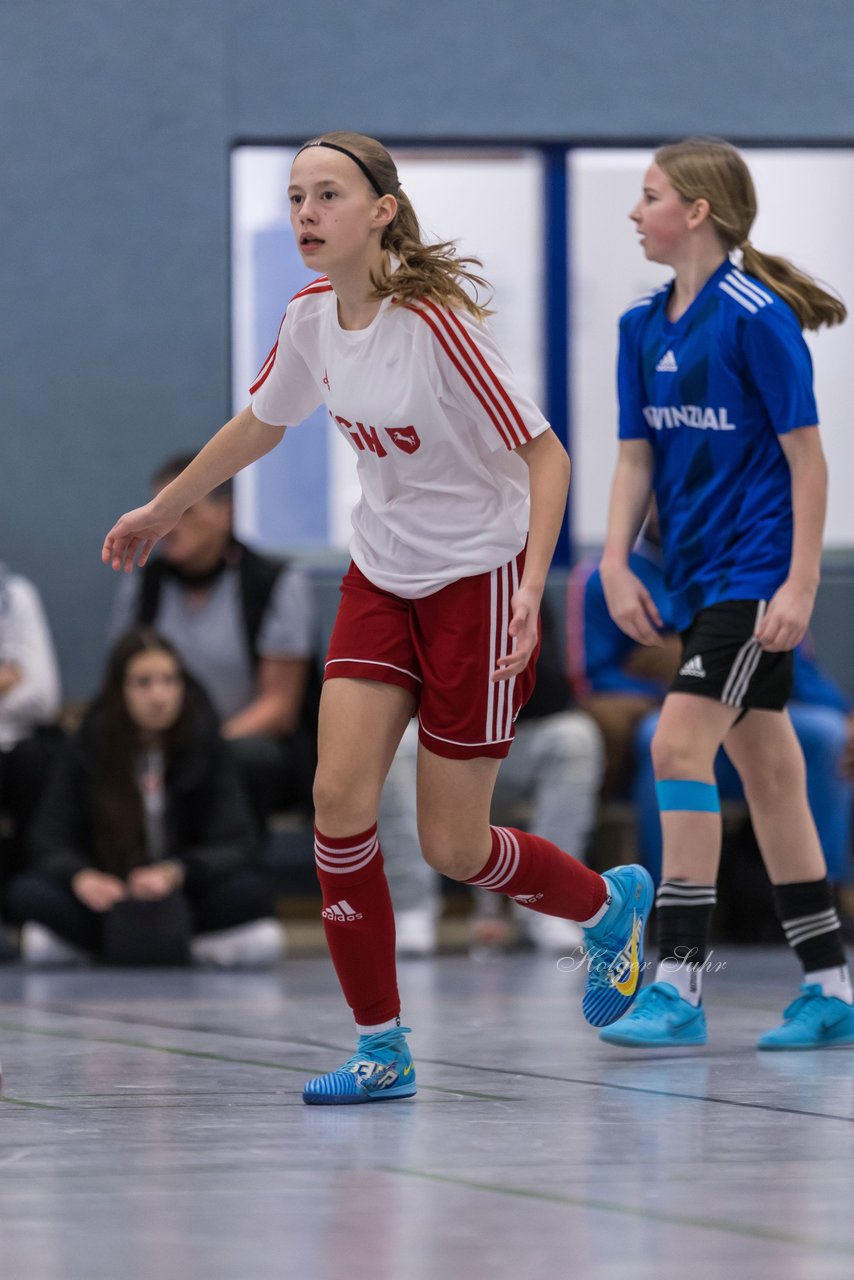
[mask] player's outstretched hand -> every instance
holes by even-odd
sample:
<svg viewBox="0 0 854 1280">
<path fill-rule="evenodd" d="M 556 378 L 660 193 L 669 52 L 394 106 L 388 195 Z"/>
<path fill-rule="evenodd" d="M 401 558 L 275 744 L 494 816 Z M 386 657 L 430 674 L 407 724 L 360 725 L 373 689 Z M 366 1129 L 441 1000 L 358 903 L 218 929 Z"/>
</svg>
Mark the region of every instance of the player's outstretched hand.
<svg viewBox="0 0 854 1280">
<path fill-rule="evenodd" d="M 660 646 L 663 642 L 660 632 L 663 626 L 662 619 L 650 593 L 639 578 L 626 566 L 611 567 L 607 568 L 603 565 L 600 570 L 603 589 L 610 615 L 619 627 L 636 642 L 650 646 Z"/>
<path fill-rule="evenodd" d="M 513 652 L 497 660 L 495 670 L 491 676 L 491 682 L 500 681 L 519 675 L 527 666 L 536 647 L 538 634 L 539 595 L 529 588 L 520 587 L 511 599 L 512 615 L 508 630 L 514 641 Z"/>
<path fill-rule="evenodd" d="M 161 510 L 156 510 L 153 501 L 121 516 L 107 535 L 101 553 L 102 562 L 117 571 L 131 572 L 135 562 L 142 568 L 146 563 L 153 545 L 174 527 L 179 515 L 164 515 Z"/>
</svg>

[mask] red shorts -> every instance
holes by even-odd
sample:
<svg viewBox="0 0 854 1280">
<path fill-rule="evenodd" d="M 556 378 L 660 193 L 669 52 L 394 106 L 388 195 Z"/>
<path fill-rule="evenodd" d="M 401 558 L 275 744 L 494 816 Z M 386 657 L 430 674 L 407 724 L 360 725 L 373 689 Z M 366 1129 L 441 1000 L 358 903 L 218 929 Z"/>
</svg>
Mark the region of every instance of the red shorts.
<svg viewBox="0 0 854 1280">
<path fill-rule="evenodd" d="M 514 734 L 514 720 L 534 689 L 537 649 L 521 675 L 497 682 L 489 681 L 498 658 L 512 652 L 510 598 L 517 588 L 524 564 L 524 551 L 505 566 L 477 576 L 463 578 L 422 599 L 405 599 L 374 586 L 352 562 L 341 584 L 342 597 L 330 643 L 324 678 L 346 677 L 391 683 L 407 689 L 416 697 L 420 741 L 436 755 L 454 759 L 507 756 Z"/>
</svg>

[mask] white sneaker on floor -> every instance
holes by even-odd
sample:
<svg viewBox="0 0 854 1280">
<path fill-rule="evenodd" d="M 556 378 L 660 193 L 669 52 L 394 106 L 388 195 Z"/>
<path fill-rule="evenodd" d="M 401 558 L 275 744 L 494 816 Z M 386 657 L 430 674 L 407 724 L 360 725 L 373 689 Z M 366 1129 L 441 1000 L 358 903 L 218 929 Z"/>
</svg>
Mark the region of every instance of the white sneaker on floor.
<svg viewBox="0 0 854 1280">
<path fill-rule="evenodd" d="M 195 936 L 190 943 L 191 954 L 196 964 L 208 967 L 235 969 L 239 968 L 258 969 L 273 967 L 285 953 L 286 937 L 284 928 L 276 918 L 265 918 L 227 929 L 209 932 Z"/>
<path fill-rule="evenodd" d="M 518 924 L 521 936 L 541 952 L 558 955 L 567 955 L 583 944 L 583 931 L 581 925 L 576 922 L 531 911 L 518 906 L 514 912 Z"/>
<path fill-rule="evenodd" d="M 437 949 L 437 911 L 433 905 L 396 912 L 395 918 L 396 940 L 396 952 L 400 957 L 424 957 L 434 955 Z"/>
<path fill-rule="evenodd" d="M 20 938 L 21 956 L 24 963 L 32 967 L 55 967 L 74 966 L 87 963 L 91 958 L 88 953 L 67 942 L 54 932 L 42 924 L 30 921 L 23 925 Z"/>
</svg>

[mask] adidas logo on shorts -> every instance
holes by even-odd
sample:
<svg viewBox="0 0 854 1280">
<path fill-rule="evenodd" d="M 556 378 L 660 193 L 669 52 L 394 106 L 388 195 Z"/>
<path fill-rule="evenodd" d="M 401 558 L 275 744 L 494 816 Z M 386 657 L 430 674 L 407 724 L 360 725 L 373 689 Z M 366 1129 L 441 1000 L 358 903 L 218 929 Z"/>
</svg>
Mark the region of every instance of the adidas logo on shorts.
<svg viewBox="0 0 854 1280">
<path fill-rule="evenodd" d="M 363 913 L 355 911 L 350 904 L 343 900 L 324 909 L 321 913 L 322 918 L 328 920 L 338 922 L 350 922 L 364 918 Z"/>
<path fill-rule="evenodd" d="M 701 655 L 695 655 L 682 665 L 679 671 L 679 675 L 700 678 L 706 678 L 707 673 L 705 671 L 702 660 Z"/>
</svg>

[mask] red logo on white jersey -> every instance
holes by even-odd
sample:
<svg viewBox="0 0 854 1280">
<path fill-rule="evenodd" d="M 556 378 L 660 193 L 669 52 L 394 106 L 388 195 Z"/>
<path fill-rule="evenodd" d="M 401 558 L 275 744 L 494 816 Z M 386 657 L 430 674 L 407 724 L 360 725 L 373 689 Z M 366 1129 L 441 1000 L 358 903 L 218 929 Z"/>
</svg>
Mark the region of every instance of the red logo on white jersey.
<svg viewBox="0 0 854 1280">
<path fill-rule="evenodd" d="M 416 452 L 422 443 L 413 424 L 405 427 L 385 428 L 386 433 L 397 448 L 409 454 Z"/>
<path fill-rule="evenodd" d="M 328 372 L 326 368 L 324 370 L 324 375 L 322 380 L 322 384 L 326 387 L 327 391 L 331 392 L 331 388 L 330 383 L 328 377 Z"/>
<path fill-rule="evenodd" d="M 335 415 L 335 420 L 347 433 L 359 451 L 368 450 L 376 454 L 378 458 L 386 457 L 387 453 L 379 437 L 375 427 L 358 422 L 354 424 L 339 415 Z"/>
</svg>

